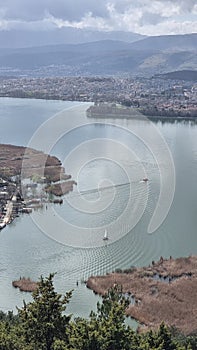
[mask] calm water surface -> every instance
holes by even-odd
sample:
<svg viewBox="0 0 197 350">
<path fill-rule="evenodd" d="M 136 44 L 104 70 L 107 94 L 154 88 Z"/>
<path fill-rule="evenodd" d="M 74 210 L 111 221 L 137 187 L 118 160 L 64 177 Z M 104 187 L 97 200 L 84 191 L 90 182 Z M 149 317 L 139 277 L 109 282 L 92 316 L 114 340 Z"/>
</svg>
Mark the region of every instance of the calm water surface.
<svg viewBox="0 0 197 350">
<path fill-rule="evenodd" d="M 146 265 L 159 258 L 172 256 L 176 257 L 197 254 L 197 235 L 196 231 L 197 223 L 196 207 L 197 189 L 196 183 L 197 165 L 197 125 L 187 122 L 165 123 L 157 122 L 156 126 L 164 137 L 172 153 L 176 172 L 176 187 L 174 199 L 168 215 L 162 225 L 152 234 L 147 234 L 147 227 L 156 204 L 159 193 L 159 175 L 156 163 L 151 154 L 137 138 L 113 126 L 107 126 L 101 123 L 82 127 L 63 137 L 55 144 L 52 153 L 58 156 L 63 162 L 66 155 L 81 142 L 99 138 L 119 140 L 138 153 L 139 163 L 145 167 L 148 176 L 151 180 L 146 187 L 139 181 L 140 171 L 136 161 L 126 165 L 132 167 L 132 184 L 127 183 L 127 174 L 115 163 L 105 159 L 99 159 L 85 165 L 81 171 L 78 186 L 87 200 L 95 200 L 99 194 L 96 189 L 100 178 L 106 178 L 116 185 L 101 190 L 103 196 L 109 199 L 115 187 L 116 191 L 112 205 L 98 216 L 77 212 L 71 208 L 65 199 L 63 206 L 55 206 L 55 213 L 75 225 L 76 223 L 81 227 L 93 227 L 102 226 L 116 219 L 125 208 L 131 187 L 133 199 L 131 217 L 135 215 L 136 204 L 140 198 L 142 205 L 148 195 L 146 207 L 142 217 L 134 228 L 120 239 L 112 244 L 97 248 L 82 249 L 66 246 L 52 240 L 39 229 L 30 216 L 21 216 L 0 232 L 0 309 L 6 311 L 22 305 L 23 299 L 30 300 L 30 296 L 12 288 L 11 281 L 22 275 L 37 280 L 41 274 L 45 276 L 52 272 L 56 272 L 55 281 L 56 290 L 63 293 L 68 290 L 74 289 L 73 297 L 68 311 L 81 316 L 87 316 L 91 309 L 95 309 L 97 297 L 80 282 L 91 275 L 106 273 L 118 268 L 127 268 L 134 265 L 139 266 Z M 32 135 L 41 124 L 56 113 L 73 106 L 80 106 L 79 103 L 70 102 L 0 98 L 0 142 L 21 145 L 27 145 Z M 134 121 L 146 133 L 150 132 L 148 126 L 141 121 Z M 34 215 L 40 215 L 47 221 L 48 210 L 44 209 Z M 74 199 L 79 195 L 75 191 L 67 195 Z M 131 121 L 126 120 L 121 122 L 125 128 Z M 71 166 L 68 173 L 75 174 Z M 79 280 L 79 286 L 75 285 Z M 93 151 L 88 148 L 87 152 Z"/>
</svg>

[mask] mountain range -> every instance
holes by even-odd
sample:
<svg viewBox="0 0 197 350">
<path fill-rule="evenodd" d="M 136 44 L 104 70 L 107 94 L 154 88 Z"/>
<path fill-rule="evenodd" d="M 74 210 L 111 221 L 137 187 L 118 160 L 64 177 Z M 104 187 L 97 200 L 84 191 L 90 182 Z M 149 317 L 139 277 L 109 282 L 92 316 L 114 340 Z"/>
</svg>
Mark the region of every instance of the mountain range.
<svg viewBox="0 0 197 350">
<path fill-rule="evenodd" d="M 126 75 L 151 76 L 155 74 L 160 74 L 172 71 L 183 70 L 197 70 L 197 33 L 183 35 L 158 36 L 142 38 L 134 42 L 128 42 L 120 40 L 102 40 L 91 42 L 72 44 L 64 44 L 10 49 L 8 48 L 1 48 L 0 53 L 0 75 L 21 75 L 52 76 L 63 75 L 67 76 L 86 75 Z"/>
<path fill-rule="evenodd" d="M 63 27 L 50 30 L 46 31 L 28 30 L 16 30 L 18 29 L 2 30 L 0 32 L 0 48 L 19 48 L 32 47 L 53 45 L 68 44 L 76 44 L 105 40 L 118 40 L 128 42 L 133 42 L 145 38 L 146 36 L 131 32 L 119 31 L 101 31 L 95 30 L 81 29 L 70 27 Z"/>
</svg>

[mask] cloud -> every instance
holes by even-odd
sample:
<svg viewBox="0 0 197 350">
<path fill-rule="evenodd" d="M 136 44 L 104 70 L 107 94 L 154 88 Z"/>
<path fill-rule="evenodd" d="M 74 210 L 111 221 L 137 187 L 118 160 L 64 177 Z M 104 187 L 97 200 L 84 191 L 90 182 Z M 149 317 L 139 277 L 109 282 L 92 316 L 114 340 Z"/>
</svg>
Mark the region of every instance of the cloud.
<svg viewBox="0 0 197 350">
<path fill-rule="evenodd" d="M 88 12 L 82 17 L 80 21 L 66 21 L 59 18 L 56 18 L 50 15 L 48 17 L 52 24 L 53 23 L 59 28 L 67 27 L 71 27 L 80 29 L 91 28 L 97 30 L 107 30 L 105 31 L 113 30 L 113 28 L 106 20 L 101 17 L 94 17 L 92 13 L 93 12 Z"/>
<path fill-rule="evenodd" d="M 1 0 L 1 7 L 6 15 L 7 19 L 12 20 L 32 21 L 36 21 L 40 20 L 45 17 L 45 13 L 50 13 L 52 16 L 66 20 L 77 21 L 81 19 L 84 15 L 86 13 L 91 11 L 94 16 L 104 17 L 106 13 L 106 8 L 104 0 L 97 1 L 93 0 L 57 0 L 13 0 Z"/>
<path fill-rule="evenodd" d="M 132 31 L 142 34 L 153 35 L 183 33 L 188 33 L 197 31 L 196 26 L 197 5 L 195 0 L 136 0 L 135 2 L 130 0 L 108 0 L 110 1 L 101 0 L 97 1 L 93 0 L 49 0 L 1 0 L 0 11 L 0 29 L 9 29 L 18 28 L 32 30 L 51 30 L 54 28 L 70 27 L 95 29 L 100 30 L 115 30 Z"/>
</svg>

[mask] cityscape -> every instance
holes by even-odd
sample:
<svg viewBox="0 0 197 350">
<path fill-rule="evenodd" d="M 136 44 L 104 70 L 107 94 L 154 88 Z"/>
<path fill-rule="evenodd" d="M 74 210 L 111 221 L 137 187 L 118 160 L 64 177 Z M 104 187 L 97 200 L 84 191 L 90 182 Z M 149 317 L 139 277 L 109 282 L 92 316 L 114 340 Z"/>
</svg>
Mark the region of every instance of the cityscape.
<svg viewBox="0 0 197 350">
<path fill-rule="evenodd" d="M 69 101 L 98 102 L 104 102 L 117 103 L 129 106 L 133 106 L 142 113 L 149 116 L 157 116 L 193 118 L 197 117 L 197 82 L 190 80 L 177 80 L 159 76 L 150 78 L 132 78 L 110 77 L 63 77 L 31 78 L 27 77 L 21 78 L 0 78 L 0 96 L 5 97 L 35 98 L 46 99 L 53 99 Z"/>
</svg>

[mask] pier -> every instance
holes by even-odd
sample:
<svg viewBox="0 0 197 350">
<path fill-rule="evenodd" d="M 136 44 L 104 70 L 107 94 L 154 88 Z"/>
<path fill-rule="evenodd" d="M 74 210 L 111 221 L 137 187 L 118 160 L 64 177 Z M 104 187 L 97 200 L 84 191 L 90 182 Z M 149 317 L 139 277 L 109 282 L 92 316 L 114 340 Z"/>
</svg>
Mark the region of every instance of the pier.
<svg viewBox="0 0 197 350">
<path fill-rule="evenodd" d="M 7 203 L 5 207 L 5 214 L 0 220 L 0 229 L 2 229 L 8 224 L 12 221 L 13 217 L 13 211 L 14 205 L 12 200 L 8 200 L 10 201 L 7 201 Z"/>
</svg>

